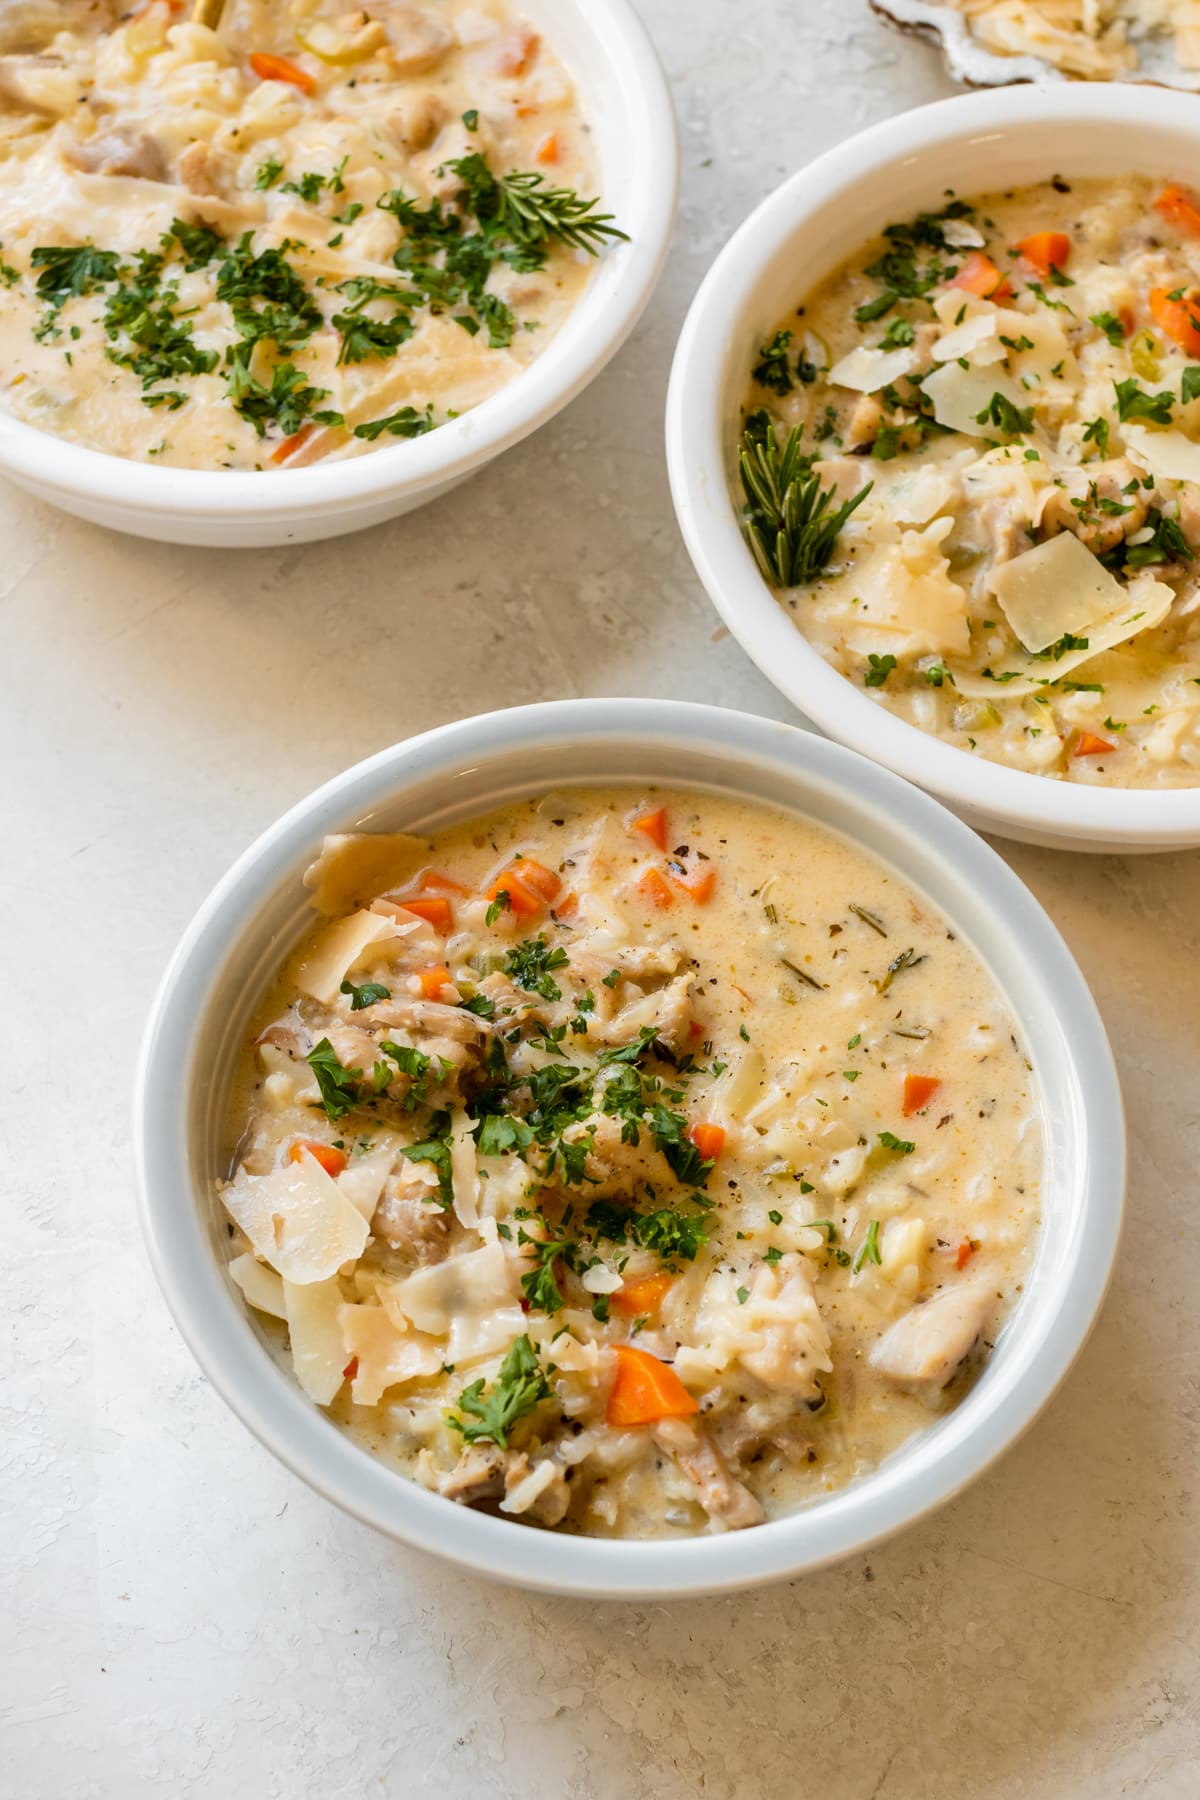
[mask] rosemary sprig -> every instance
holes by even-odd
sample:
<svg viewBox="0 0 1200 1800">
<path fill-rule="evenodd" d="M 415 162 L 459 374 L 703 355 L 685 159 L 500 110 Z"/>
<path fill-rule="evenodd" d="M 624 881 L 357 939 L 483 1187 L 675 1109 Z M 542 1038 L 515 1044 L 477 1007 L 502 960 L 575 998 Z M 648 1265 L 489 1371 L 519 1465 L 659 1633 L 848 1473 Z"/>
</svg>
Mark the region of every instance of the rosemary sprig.
<svg viewBox="0 0 1200 1800">
<path fill-rule="evenodd" d="M 781 452 L 769 414 L 762 410 L 748 417 L 740 445 L 739 466 L 746 499 L 744 533 L 761 571 L 770 583 L 787 588 L 812 582 L 826 570 L 832 559 L 836 541 L 847 520 L 872 490 L 871 481 L 843 505 L 834 508 L 835 488 L 824 488 L 812 471 L 812 458 L 800 451 L 801 430 L 793 427 Z"/>
<path fill-rule="evenodd" d="M 544 175 L 531 171 L 514 171 L 497 176 L 477 151 L 450 162 L 448 166 L 463 180 L 480 222 L 505 232 L 515 244 L 537 248 L 552 239 L 595 256 L 606 239 L 629 241 L 626 234 L 615 225 L 612 214 L 598 213 L 599 199 L 584 199 L 572 188 L 546 188 Z"/>
</svg>

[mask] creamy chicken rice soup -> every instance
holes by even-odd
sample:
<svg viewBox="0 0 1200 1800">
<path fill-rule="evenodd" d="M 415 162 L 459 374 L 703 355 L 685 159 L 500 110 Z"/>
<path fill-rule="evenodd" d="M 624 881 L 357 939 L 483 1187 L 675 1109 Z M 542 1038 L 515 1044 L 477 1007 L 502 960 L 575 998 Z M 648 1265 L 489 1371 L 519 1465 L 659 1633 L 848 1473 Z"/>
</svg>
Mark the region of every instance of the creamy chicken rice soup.
<svg viewBox="0 0 1200 1800">
<path fill-rule="evenodd" d="M 922 899 L 858 851 L 794 818 L 745 803 L 681 792 L 552 793 L 424 840 L 371 835 L 330 838 L 308 877 L 319 921 L 258 1011 L 230 1111 L 231 1179 L 221 1184 L 233 1277 L 308 1394 L 365 1447 L 438 1494 L 529 1522 L 603 1536 L 667 1536 L 753 1525 L 840 1488 L 958 1401 L 973 1382 L 1023 1284 L 1038 1220 L 1042 1142 L 1033 1082 L 1008 1009 L 979 961 Z"/>
<path fill-rule="evenodd" d="M 1195 786 L 1200 776 L 1200 202 L 1178 185 L 1134 177 L 1119 181 L 1053 181 L 968 202 L 948 196 L 937 210 L 894 224 L 819 287 L 762 345 L 746 399 L 740 463 L 747 533 L 760 566 L 805 635 L 835 668 L 891 712 L 973 754 L 1060 780 L 1133 787 Z"/>
<path fill-rule="evenodd" d="M 565 70 L 505 0 L 380 0 L 348 11 L 342 0 L 228 0 L 217 30 L 191 22 L 189 6 L 158 0 L 138 10 L 96 1 L 55 7 L 0 0 L 0 405 L 24 421 L 99 450 L 196 469 L 258 469 L 344 458 L 424 433 L 491 396 L 538 356 L 579 298 L 598 250 L 622 233 L 591 197 L 595 171 L 587 126 Z"/>
</svg>

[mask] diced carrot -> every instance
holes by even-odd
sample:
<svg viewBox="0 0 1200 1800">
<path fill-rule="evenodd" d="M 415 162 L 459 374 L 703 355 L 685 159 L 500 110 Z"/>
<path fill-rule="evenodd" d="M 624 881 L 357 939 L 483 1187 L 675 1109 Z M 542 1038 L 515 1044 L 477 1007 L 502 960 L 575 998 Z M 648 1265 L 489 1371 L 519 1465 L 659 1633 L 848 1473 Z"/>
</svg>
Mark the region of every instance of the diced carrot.
<svg viewBox="0 0 1200 1800">
<path fill-rule="evenodd" d="M 1126 337 L 1132 335 L 1135 327 L 1135 319 L 1131 308 L 1124 306 L 1118 309 L 1117 316 Z"/>
<path fill-rule="evenodd" d="M 450 984 L 451 979 L 449 969 L 442 965 L 433 965 L 419 972 L 418 977 L 423 997 L 430 1000 L 437 1000 L 444 987 Z"/>
<path fill-rule="evenodd" d="M 694 870 L 678 873 L 672 870 L 671 878 L 675 885 L 696 904 L 705 904 L 710 900 L 716 884 L 716 871 L 709 863 Z"/>
<path fill-rule="evenodd" d="M 1024 261 L 1045 276 L 1049 276 L 1052 269 L 1063 269 L 1069 260 L 1072 246 L 1070 238 L 1064 233 L 1045 229 L 1017 241 L 1016 248 Z"/>
<path fill-rule="evenodd" d="M 673 904 L 674 898 L 670 886 L 661 871 L 656 867 L 651 866 L 645 870 L 636 883 L 636 890 L 646 902 L 657 910 L 665 910 Z"/>
<path fill-rule="evenodd" d="M 496 902 L 502 894 L 507 896 L 507 911 L 520 918 L 534 918 L 542 911 L 543 902 L 517 879 L 511 868 L 496 876 L 485 891 L 485 896 L 489 902 Z"/>
<path fill-rule="evenodd" d="M 630 833 L 638 833 L 644 836 L 660 851 L 665 851 L 667 844 L 667 821 L 665 808 L 660 807 L 634 814 L 627 822 L 627 828 Z"/>
<path fill-rule="evenodd" d="M 294 1142 L 289 1149 L 288 1158 L 291 1162 L 299 1163 L 305 1153 L 313 1157 L 331 1178 L 338 1175 L 347 1167 L 348 1157 L 344 1151 L 318 1141 L 301 1139 Z"/>
<path fill-rule="evenodd" d="M 907 1116 L 922 1110 L 942 1084 L 941 1078 L 917 1074 L 905 1074 L 904 1081 L 902 1111 Z"/>
<path fill-rule="evenodd" d="M 606 1420 L 612 1426 L 632 1426 L 650 1424 L 664 1418 L 690 1416 L 698 1411 L 697 1403 L 670 1367 L 648 1352 L 629 1345 L 614 1346 L 617 1363 L 616 1377 L 608 1398 Z"/>
<path fill-rule="evenodd" d="M 452 929 L 453 916 L 450 902 L 443 895 L 430 895 L 401 896 L 397 903 L 407 911 L 425 920 L 444 936 Z"/>
<path fill-rule="evenodd" d="M 307 71 L 288 59 L 274 54 L 257 52 L 250 55 L 249 64 L 253 72 L 263 81 L 271 80 L 288 83 L 297 87 L 306 94 L 311 95 L 316 91 L 317 81 Z"/>
<path fill-rule="evenodd" d="M 535 160 L 542 164 L 552 164 L 558 162 L 560 155 L 560 141 L 557 132 L 549 132 L 537 144 L 534 152 Z"/>
<path fill-rule="evenodd" d="M 421 874 L 418 885 L 422 891 L 432 890 L 445 890 L 465 897 L 471 890 L 440 870 L 426 869 Z"/>
<path fill-rule="evenodd" d="M 357 1355 L 353 1355 L 343 1369 L 343 1380 L 352 1380 L 357 1376 L 359 1365 L 359 1360 Z"/>
<path fill-rule="evenodd" d="M 507 34 L 498 46 L 494 66 L 497 73 L 506 76 L 516 76 L 524 72 L 539 46 L 539 37 L 528 28 L 520 27 Z"/>
<path fill-rule="evenodd" d="M 688 1132 L 689 1138 L 705 1160 L 714 1161 L 721 1156 L 725 1141 L 726 1133 L 724 1128 L 716 1124 L 699 1122 L 690 1126 Z"/>
<path fill-rule="evenodd" d="M 955 1265 L 958 1270 L 963 1269 L 973 1252 L 973 1245 L 969 1239 L 965 1238 L 959 1242 L 955 1254 Z"/>
<path fill-rule="evenodd" d="M 1114 752 L 1116 745 L 1086 730 L 1081 730 L 1072 753 L 1076 757 L 1097 755 Z"/>
<path fill-rule="evenodd" d="M 1189 355 L 1200 356 L 1200 292 L 1193 288 L 1187 288 L 1178 299 L 1172 297 L 1179 290 L 1159 287 L 1150 290 L 1149 307 L 1155 323 Z"/>
<path fill-rule="evenodd" d="M 555 902 L 553 909 L 554 917 L 560 920 L 567 920 L 573 917 L 578 910 L 578 896 L 571 890 Z"/>
<path fill-rule="evenodd" d="M 985 253 L 975 250 L 967 255 L 954 278 L 949 285 L 954 288 L 960 288 L 979 297 L 998 300 L 1011 298 L 1013 290 L 1003 273 Z"/>
<path fill-rule="evenodd" d="M 270 454 L 269 459 L 272 463 L 278 464 L 286 461 L 296 452 L 302 448 L 312 434 L 315 428 L 312 424 L 305 424 L 295 433 L 281 441 Z"/>
<path fill-rule="evenodd" d="M 703 1038 L 705 1033 L 705 1026 L 698 1020 L 694 1019 L 690 1021 L 688 1028 L 688 1035 L 690 1039 L 695 1040 Z"/>
<path fill-rule="evenodd" d="M 665 1272 L 625 1281 L 622 1287 L 610 1296 L 611 1307 L 623 1316 L 632 1318 L 652 1315 L 658 1310 L 664 1297 L 672 1284 L 672 1277 Z"/>
<path fill-rule="evenodd" d="M 1184 188 L 1176 184 L 1168 184 L 1153 202 L 1154 209 L 1176 226 L 1183 234 L 1200 237 L 1200 206 L 1192 195 Z"/>
<path fill-rule="evenodd" d="M 561 891 L 562 881 L 558 875 L 531 858 L 522 857 L 513 864 L 511 872 L 525 888 L 546 902 L 553 902 Z"/>
</svg>

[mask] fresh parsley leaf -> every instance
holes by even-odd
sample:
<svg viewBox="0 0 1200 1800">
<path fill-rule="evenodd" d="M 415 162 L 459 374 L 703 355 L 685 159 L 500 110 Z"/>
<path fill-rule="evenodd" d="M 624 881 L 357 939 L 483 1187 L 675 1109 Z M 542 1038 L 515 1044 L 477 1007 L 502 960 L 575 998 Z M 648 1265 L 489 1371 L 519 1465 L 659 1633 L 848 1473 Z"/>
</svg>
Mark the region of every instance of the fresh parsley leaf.
<svg viewBox="0 0 1200 1800">
<path fill-rule="evenodd" d="M 353 1109 L 361 1099 L 362 1068 L 347 1068 L 339 1060 L 329 1039 L 325 1036 L 310 1050 L 305 1059 L 312 1070 L 320 1092 L 321 1103 L 329 1119 L 334 1122 Z"/>
<path fill-rule="evenodd" d="M 362 1010 L 382 1000 L 388 999 L 392 996 L 388 988 L 378 983 L 367 983 L 357 986 L 347 979 L 341 983 L 340 992 L 351 997 L 351 1012 Z"/>
<path fill-rule="evenodd" d="M 884 686 L 893 670 L 898 666 L 896 657 L 890 653 L 883 654 L 869 653 L 868 658 L 869 667 L 863 678 L 866 686 L 874 688 Z"/>
<path fill-rule="evenodd" d="M 1034 407 L 1019 408 L 1003 394 L 995 392 L 985 408 L 975 415 L 976 423 L 994 428 L 1012 438 L 1033 431 Z"/>
<path fill-rule="evenodd" d="M 915 1142 L 901 1139 L 890 1131 L 885 1131 L 878 1134 L 878 1142 L 885 1149 L 897 1154 L 906 1155 L 915 1151 Z"/>
<path fill-rule="evenodd" d="M 1155 424 L 1170 425 L 1172 416 L 1173 400 L 1169 393 L 1148 394 L 1141 389 L 1133 378 L 1114 384 L 1118 415 L 1120 422 L 1143 419 Z"/>
<path fill-rule="evenodd" d="M 879 1241 L 880 1220 L 874 1219 L 869 1222 L 866 1236 L 854 1259 L 852 1272 L 857 1273 L 868 1262 L 879 1265 L 881 1261 Z"/>
<path fill-rule="evenodd" d="M 551 1397 L 552 1390 L 529 1336 L 523 1335 L 514 1341 L 490 1390 L 482 1377 L 471 1384 L 459 1395 L 458 1410 L 478 1423 L 469 1423 L 451 1413 L 446 1419 L 468 1444 L 490 1439 L 501 1449 L 507 1449 L 509 1432 L 518 1421 L 533 1411 L 540 1401 Z"/>
<path fill-rule="evenodd" d="M 752 372 L 752 378 L 761 385 L 782 396 L 793 390 L 794 384 L 789 362 L 789 349 L 793 334 L 789 329 L 780 329 L 759 350 L 759 360 Z"/>
<path fill-rule="evenodd" d="M 520 986 L 527 991 L 534 992 L 551 1003 L 561 999 L 561 990 L 553 979 L 551 971 L 568 966 L 568 953 L 560 946 L 551 947 L 543 934 L 534 939 L 527 939 L 513 947 L 505 956 L 504 971 Z"/>
<path fill-rule="evenodd" d="M 1125 331 L 1120 319 L 1110 311 L 1102 311 L 1090 316 L 1090 322 L 1102 331 L 1112 345 L 1118 347 L 1123 345 L 1125 338 Z"/>
<path fill-rule="evenodd" d="M 435 429 L 431 403 L 421 413 L 409 404 L 392 414 L 359 424 L 354 429 L 354 436 L 372 441 L 384 434 L 409 439 L 423 435 Z M 488 909 L 487 923 L 491 925 L 503 906 L 498 905 L 502 899 L 506 907 L 509 898 L 505 895 L 497 895 L 497 900 Z M 493 907 L 498 908 L 493 916 Z"/>
</svg>

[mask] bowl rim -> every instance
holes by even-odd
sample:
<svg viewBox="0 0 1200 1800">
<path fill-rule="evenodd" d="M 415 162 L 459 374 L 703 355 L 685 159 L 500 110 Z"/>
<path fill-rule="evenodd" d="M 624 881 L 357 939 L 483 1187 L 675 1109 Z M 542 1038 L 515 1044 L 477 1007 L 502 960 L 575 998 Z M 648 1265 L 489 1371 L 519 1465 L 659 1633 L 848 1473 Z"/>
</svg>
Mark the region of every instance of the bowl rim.
<svg viewBox="0 0 1200 1800">
<path fill-rule="evenodd" d="M 678 132 L 672 98 L 656 49 L 631 0 L 557 0 L 577 14 L 602 45 L 624 99 L 625 123 L 638 173 L 621 221 L 630 241 L 614 243 L 593 273 L 593 283 L 611 270 L 607 302 L 588 332 L 571 333 L 571 314 L 538 358 L 481 404 L 425 436 L 380 447 L 344 462 L 287 470 L 184 469 L 140 461 L 72 442 L 6 413 L 0 413 L 0 472 L 11 472 L 43 493 L 68 495 L 98 505 L 133 511 L 149 521 L 182 516 L 194 521 L 281 520 L 317 509 L 327 512 L 406 496 L 465 476 L 530 434 L 578 395 L 618 351 L 648 303 L 665 263 L 677 209 L 679 178 Z M 574 313 L 587 303 L 586 289 Z"/>
<path fill-rule="evenodd" d="M 678 340 L 667 394 L 666 437 L 670 483 L 677 519 L 698 575 L 724 623 L 767 678 L 816 726 L 998 831 L 1044 837 L 1079 848 L 1177 849 L 1200 842 L 1200 785 L 1166 790 L 1092 787 L 1048 778 L 977 757 L 911 724 L 861 694 L 850 680 L 831 667 L 787 615 L 760 574 L 743 540 L 730 488 L 722 403 L 727 374 L 739 348 L 735 323 L 750 302 L 769 263 L 816 213 L 838 198 L 850 206 L 885 166 L 949 157 L 966 139 L 1064 122 L 1111 132 L 1138 125 L 1188 133 L 1200 144 L 1200 121 L 1195 96 L 1127 85 L 1067 84 L 1017 86 L 956 96 L 886 119 L 833 147 L 781 183 L 756 207 L 718 254 L 695 297 Z"/>
<path fill-rule="evenodd" d="M 171 1313 L 201 1367 L 244 1424 L 294 1473 L 353 1516 L 411 1547 L 433 1552 L 478 1575 L 544 1591 L 602 1598 L 662 1598 L 728 1591 L 794 1576 L 861 1551 L 939 1507 L 986 1469 L 1038 1415 L 1067 1373 L 1091 1329 L 1111 1276 L 1123 1211 L 1125 1142 L 1120 1090 L 1105 1031 L 1083 976 L 1044 910 L 994 850 L 938 802 L 855 753 L 790 725 L 689 702 L 615 699 L 550 702 L 453 722 L 386 749 L 328 780 L 265 830 L 218 882 L 187 928 L 163 977 L 146 1026 L 135 1082 L 133 1140 L 140 1220 L 150 1260 Z M 259 1342 L 204 1230 L 203 1172 L 190 1164 L 187 1133 L 195 1089 L 207 1073 L 189 1067 L 191 1048 L 234 946 L 262 937 L 267 900 L 291 884 L 323 832 L 350 828 L 431 779 L 440 783 L 516 752 L 552 769 L 555 750 L 570 746 L 602 765 L 605 747 L 633 742 L 651 765 L 657 748 L 792 782 L 799 811 L 807 793 L 852 809 L 892 847 L 915 844 L 939 880 L 987 916 L 992 940 L 1036 975 L 1038 995 L 1054 994 L 1055 1052 L 1068 1120 L 1062 1161 L 1074 1225 L 1037 1310 L 989 1391 L 986 1378 L 939 1424 L 934 1451 L 914 1454 L 799 1512 L 749 1531 L 665 1542 L 566 1537 L 454 1507 L 361 1450 L 309 1402 Z M 848 831 L 851 841 L 887 861 L 889 852 Z M 930 880 L 933 903 L 955 916 Z"/>
</svg>

